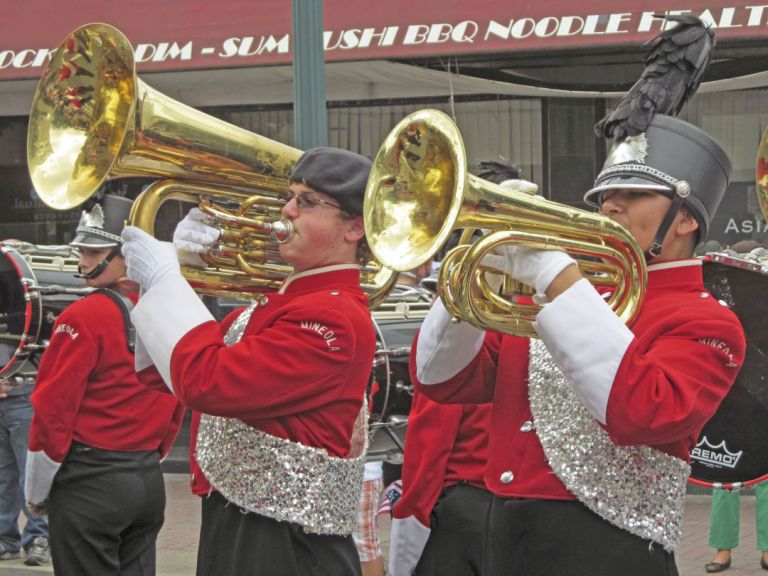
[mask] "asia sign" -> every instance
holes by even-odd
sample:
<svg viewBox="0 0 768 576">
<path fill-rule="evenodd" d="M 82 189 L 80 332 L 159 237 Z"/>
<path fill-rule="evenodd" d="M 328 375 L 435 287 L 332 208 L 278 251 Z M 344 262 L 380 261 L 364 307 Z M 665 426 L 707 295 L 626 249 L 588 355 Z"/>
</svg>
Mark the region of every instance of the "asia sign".
<svg viewBox="0 0 768 576">
<path fill-rule="evenodd" d="M 653 14 L 695 14 L 715 28 L 719 40 L 768 38 L 768 4 L 737 4 L 730 0 L 689 0 L 669 11 L 668 0 L 594 0 L 589 2 L 477 0 L 471 3 L 424 0 L 416 5 L 405 0 L 365 1 L 324 0 L 324 49 L 328 61 L 406 58 L 606 46 L 636 45 L 654 37 L 666 25 Z M 141 71 L 217 68 L 287 64 L 291 63 L 291 3 L 287 0 L 217 0 L 180 0 L 168 3 L 155 0 L 132 0 L 131 4 L 84 0 L 77 3 L 77 10 L 71 10 L 69 3 L 47 0 L 29 2 L 1 1 L 14 3 L 13 18 L 4 18 L 0 49 L 0 80 L 38 77 L 51 54 L 70 31 L 88 22 L 106 22 L 122 30 L 134 45 L 136 60 Z"/>
</svg>

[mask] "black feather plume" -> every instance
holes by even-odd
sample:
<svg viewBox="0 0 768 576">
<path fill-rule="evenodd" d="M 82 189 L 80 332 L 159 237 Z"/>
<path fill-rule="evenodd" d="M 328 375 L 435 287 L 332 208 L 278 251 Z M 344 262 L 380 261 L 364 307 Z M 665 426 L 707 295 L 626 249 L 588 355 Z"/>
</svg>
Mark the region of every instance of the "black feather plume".
<svg viewBox="0 0 768 576">
<path fill-rule="evenodd" d="M 475 171 L 475 175 L 483 179 L 493 183 L 500 183 L 506 180 L 519 179 L 521 175 L 521 170 L 516 166 L 501 158 L 499 161 L 481 161 L 478 167 Z"/>
<path fill-rule="evenodd" d="M 655 15 L 655 17 L 677 22 L 676 26 L 661 33 L 649 42 L 650 49 L 644 60 L 645 67 L 640 78 L 613 110 L 595 125 L 595 134 L 620 142 L 629 136 L 644 132 L 656 113 L 676 115 L 696 91 L 708 67 L 715 44 L 714 31 L 695 15 Z"/>
</svg>

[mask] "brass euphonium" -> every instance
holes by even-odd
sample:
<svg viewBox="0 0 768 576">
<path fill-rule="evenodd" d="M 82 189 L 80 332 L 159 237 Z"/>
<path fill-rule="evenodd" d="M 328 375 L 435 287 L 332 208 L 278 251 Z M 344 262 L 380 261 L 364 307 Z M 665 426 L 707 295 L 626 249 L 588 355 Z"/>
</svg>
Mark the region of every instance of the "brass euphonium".
<svg viewBox="0 0 768 576">
<path fill-rule="evenodd" d="M 88 24 L 72 32 L 54 54 L 35 94 L 29 125 L 27 150 L 29 170 L 35 189 L 43 201 L 54 209 L 71 209 L 91 197 L 110 178 L 145 176 L 162 179 L 148 187 L 135 201 L 128 222 L 152 234 L 158 209 L 167 199 L 197 203 L 224 232 L 216 250 L 204 256 L 208 266 L 203 270 L 184 266 L 181 270 L 198 293 L 247 298 L 278 285 L 292 269 L 280 259 L 275 244 L 290 234 L 291 222 L 279 219 L 292 166 L 303 152 L 250 132 L 186 106 L 149 87 L 136 76 L 133 46 L 120 31 L 107 24 Z M 364 267 L 362 281 L 372 308 L 384 299 L 397 278 L 396 274 L 372 261 Z"/>
<path fill-rule="evenodd" d="M 768 222 L 768 127 L 762 134 L 757 154 L 756 163 L 756 189 L 759 205 L 764 219 Z"/>
<path fill-rule="evenodd" d="M 445 305 L 453 315 L 481 328 L 532 337 L 537 336 L 531 324 L 540 307 L 518 301 L 515 294 L 498 295 L 486 277 L 487 273 L 499 272 L 482 265 L 484 256 L 504 244 L 566 251 L 576 259 L 583 274 L 594 284 L 613 287 L 608 303 L 623 321 L 631 323 L 640 308 L 646 284 L 646 265 L 642 251 L 627 230 L 609 218 L 489 183 L 468 173 L 465 149 L 458 129 L 450 117 L 436 110 L 421 110 L 406 117 L 389 134 L 378 152 L 366 191 L 364 217 L 368 242 L 375 256 L 384 266 L 397 270 L 409 270 L 431 259 L 455 229 L 476 228 L 490 230 L 489 234 L 472 245 L 462 245 L 451 251 L 443 261 L 438 282 Z M 531 290 L 519 290 L 518 296 L 532 294 Z M 516 284 L 507 278 L 506 285 Z"/>
</svg>

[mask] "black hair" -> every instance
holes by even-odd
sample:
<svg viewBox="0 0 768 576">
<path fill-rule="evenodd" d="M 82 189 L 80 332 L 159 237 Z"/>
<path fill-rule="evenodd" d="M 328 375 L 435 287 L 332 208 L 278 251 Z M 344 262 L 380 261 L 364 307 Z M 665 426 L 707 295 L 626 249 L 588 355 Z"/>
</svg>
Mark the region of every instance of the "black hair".
<svg viewBox="0 0 768 576">
<path fill-rule="evenodd" d="M 505 161 L 481 161 L 478 167 L 475 168 L 474 172 L 476 176 L 494 184 L 499 184 L 507 180 L 519 179 L 521 175 L 520 168 Z"/>
</svg>

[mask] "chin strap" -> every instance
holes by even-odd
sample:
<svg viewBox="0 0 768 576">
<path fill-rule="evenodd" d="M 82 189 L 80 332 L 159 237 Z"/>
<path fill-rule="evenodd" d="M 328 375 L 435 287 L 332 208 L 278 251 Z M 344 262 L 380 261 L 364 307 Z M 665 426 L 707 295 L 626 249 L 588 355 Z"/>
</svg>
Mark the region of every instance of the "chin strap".
<svg viewBox="0 0 768 576">
<path fill-rule="evenodd" d="M 102 274 L 114 257 L 120 254 L 121 250 L 121 246 L 117 244 L 109 253 L 96 267 L 85 275 L 78 264 L 78 273 L 74 275 L 76 278 L 91 279 L 95 279 L 101 274 Z"/>
<path fill-rule="evenodd" d="M 664 239 L 674 219 L 682 206 L 685 199 L 690 193 L 690 185 L 685 181 L 680 180 L 675 185 L 675 192 L 670 206 L 658 228 L 654 239 L 649 249 L 644 252 L 646 261 L 650 262 L 654 258 L 659 257 L 662 253 L 662 247 Z"/>
</svg>

